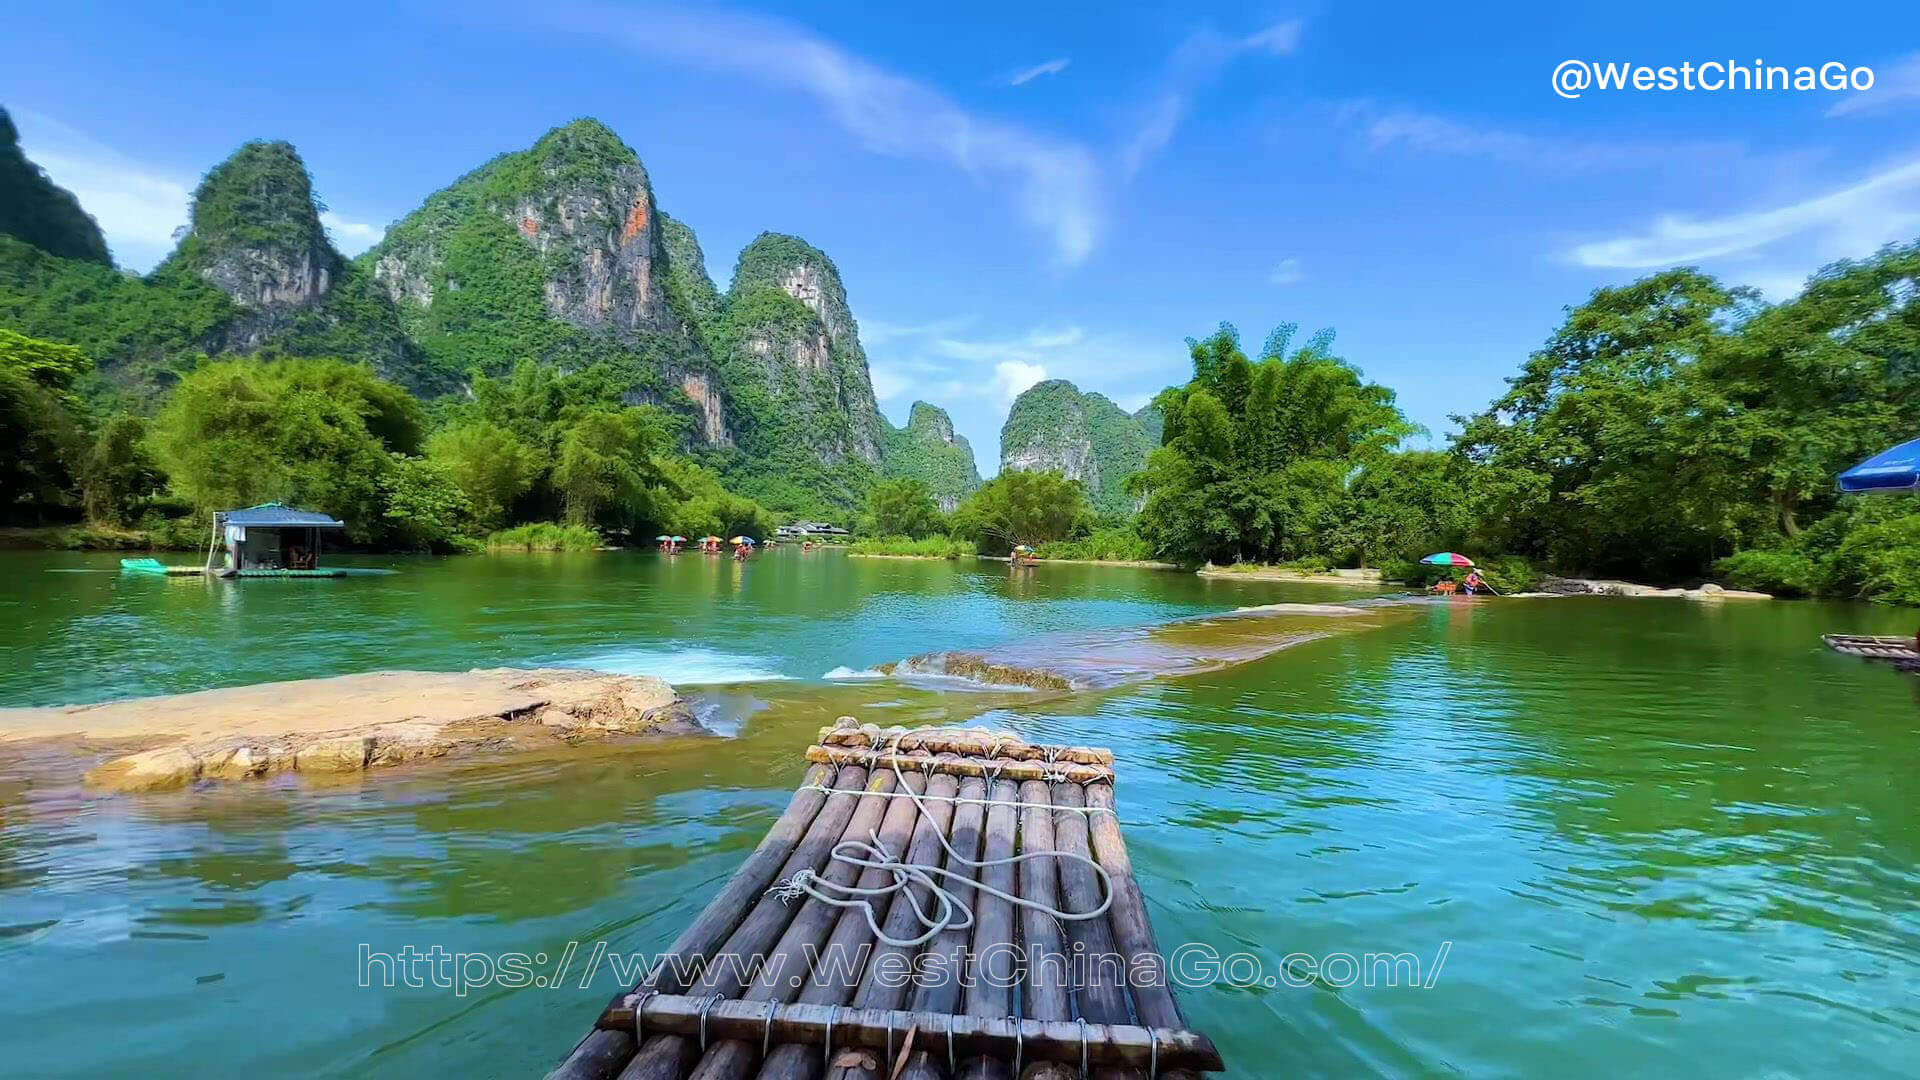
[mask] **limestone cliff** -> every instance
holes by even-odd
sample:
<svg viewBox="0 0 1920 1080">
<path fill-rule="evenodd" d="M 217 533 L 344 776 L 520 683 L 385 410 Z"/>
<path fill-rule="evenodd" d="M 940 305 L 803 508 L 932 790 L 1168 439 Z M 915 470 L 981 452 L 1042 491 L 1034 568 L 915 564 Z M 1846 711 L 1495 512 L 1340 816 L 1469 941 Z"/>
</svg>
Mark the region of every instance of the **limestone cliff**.
<svg viewBox="0 0 1920 1080">
<path fill-rule="evenodd" d="M 881 461 L 885 426 L 878 409 L 865 356 L 837 268 L 824 253 L 796 237 L 765 232 L 741 252 L 727 298 L 723 334 L 728 393 L 739 403 L 738 422 L 762 436 L 763 453 L 799 451 L 830 467 L 849 462 L 871 467 Z"/>
<path fill-rule="evenodd" d="M 306 168 L 294 147 L 285 142 L 249 141 L 207 174 L 193 195 L 188 226 L 173 254 L 151 275 L 161 285 L 171 278 L 187 278 L 211 285 L 231 301 L 239 313 L 218 329 L 211 352 L 250 352 L 269 344 L 288 354 L 345 356 L 368 359 L 382 376 L 423 393 L 440 392 L 450 386 L 449 372 L 434 369 L 403 333 L 395 311 L 333 247 L 319 219 L 321 209 Z"/>
<path fill-rule="evenodd" d="M 957 434 L 947 413 L 943 409 L 917 400 L 912 405 L 907 425 L 901 429 L 888 429 L 885 451 L 885 473 L 890 477 L 919 479 L 933 493 L 943 512 L 952 512 L 960 500 L 982 485 L 973 451 L 967 439 Z"/>
<path fill-rule="evenodd" d="M 714 448 L 732 444 L 723 395 L 697 329 L 699 302 L 686 291 L 688 273 L 675 267 L 666 221 L 656 205 L 649 176 L 635 152 L 598 121 L 584 118 L 548 132 L 528 150 L 500 155 L 431 197 L 360 260 L 398 310 L 409 332 L 431 355 L 497 375 L 523 359 L 543 360 L 572 370 L 607 363 L 627 381 L 629 402 L 663 404 L 690 417 L 698 441 Z M 679 246 L 697 260 L 698 245 L 687 230 Z"/>
<path fill-rule="evenodd" d="M 1028 389 L 1015 400 L 1001 434 L 1001 469 L 1024 471 L 1057 471 L 1083 483 L 1096 510 L 1106 514 L 1128 514 L 1137 510 L 1137 501 L 1125 491 L 1125 479 L 1141 469 L 1154 443 L 1141 419 L 1122 410 L 1109 399 L 1097 393 L 1081 393 L 1070 381 L 1049 379 Z"/>
</svg>

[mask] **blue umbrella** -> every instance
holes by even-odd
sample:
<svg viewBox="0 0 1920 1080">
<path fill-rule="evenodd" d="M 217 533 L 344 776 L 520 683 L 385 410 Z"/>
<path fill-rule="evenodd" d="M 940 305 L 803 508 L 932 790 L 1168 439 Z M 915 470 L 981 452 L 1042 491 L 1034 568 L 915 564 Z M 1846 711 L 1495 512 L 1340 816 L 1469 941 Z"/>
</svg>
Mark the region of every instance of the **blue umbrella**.
<svg viewBox="0 0 1920 1080">
<path fill-rule="evenodd" d="M 1841 473 L 1837 479 L 1839 490 L 1844 493 L 1889 493 L 1910 492 L 1920 487 L 1920 439 L 1915 439 L 1879 453 Z"/>
</svg>

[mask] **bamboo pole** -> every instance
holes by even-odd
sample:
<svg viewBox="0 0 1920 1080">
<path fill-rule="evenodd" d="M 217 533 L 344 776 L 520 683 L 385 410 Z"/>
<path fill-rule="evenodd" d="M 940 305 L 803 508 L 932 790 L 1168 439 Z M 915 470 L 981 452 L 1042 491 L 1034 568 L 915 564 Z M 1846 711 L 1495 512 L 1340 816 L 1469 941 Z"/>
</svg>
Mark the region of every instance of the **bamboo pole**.
<svg viewBox="0 0 1920 1080">
<path fill-rule="evenodd" d="M 1013 904 L 999 897 L 981 891 L 977 896 L 970 979 L 965 991 L 966 1014 L 980 1018 L 1012 1017 L 1012 991 L 1019 974 L 1015 949 Z M 982 860 L 991 863 L 1015 855 L 1018 815 L 1012 803 L 1018 800 L 1018 786 L 1013 780 L 997 780 L 992 787 L 992 805 L 987 807 Z M 960 1061 L 956 1080 L 1010 1080 L 1009 1063 L 992 1057 L 982 1056 Z M 1008 864 L 981 868 L 982 883 L 1010 894 L 1016 894 L 1015 866 Z"/>
<path fill-rule="evenodd" d="M 1165 957 L 1161 954 L 1146 911 L 1143 894 L 1136 881 L 1116 814 L 1087 814 L 1091 844 L 1097 861 L 1109 873 L 1114 889 L 1114 900 L 1109 915 L 1118 948 L 1126 956 L 1128 978 L 1140 1022 L 1148 1026 L 1183 1028 L 1186 1022 L 1170 989 Z M 1086 786 L 1087 805 L 1115 810 L 1114 792 L 1109 784 L 1094 784 Z M 1169 1080 L 1195 1080 L 1193 1073 L 1184 1070 L 1168 1070 Z"/>
<path fill-rule="evenodd" d="M 764 891 L 807 831 L 827 797 L 818 788 L 832 773 L 826 765 L 811 766 L 782 814 L 718 895 L 674 941 L 667 951 L 684 962 L 659 964 L 634 990 L 682 991 L 685 986 L 673 977 L 686 964 L 702 964 L 737 925 L 739 913 Z M 605 1080 L 619 1070 L 636 1050 L 630 1033 L 597 1029 L 589 1033 L 549 1075 L 546 1080 Z"/>
<path fill-rule="evenodd" d="M 919 1023 L 930 1015 L 957 1013 L 971 927 L 947 928 L 926 945 L 927 959 L 917 970 L 912 1009 Z M 954 815 L 949 840 L 954 852 L 966 860 L 979 859 L 985 813 L 982 804 L 987 788 L 983 778 L 970 776 L 963 780 L 959 790 L 961 801 Z M 946 884 L 960 902 L 969 905 L 977 915 L 979 894 L 966 883 L 977 878 L 978 870 L 950 856 Z M 903 1077 L 930 1080 L 941 1075 L 932 1063 L 930 1050 L 918 1050 L 910 1059 Z"/>
<path fill-rule="evenodd" d="M 648 999 L 640 1008 L 647 1031 L 697 1038 L 701 1017 L 704 1012 L 709 1040 L 734 1039 L 757 1042 L 770 1028 L 773 1040 L 823 1048 L 829 1020 L 835 1050 L 857 1047 L 883 1049 L 889 1028 L 897 1035 L 911 1025 L 920 1027 L 916 1047 L 931 1047 L 943 1063 L 950 1031 L 957 1056 L 1011 1057 L 1017 1042 L 1027 1057 L 1079 1064 L 1083 1031 L 1078 1023 L 855 1008 L 805 1004 L 771 1005 L 734 999 L 711 1002 L 697 995 L 662 995 Z M 1145 1069 L 1156 1051 L 1161 1067 L 1184 1066 L 1218 1072 L 1224 1065 L 1211 1041 L 1199 1032 L 1134 1025 L 1089 1023 L 1084 1030 L 1089 1064 L 1110 1067 Z M 634 1015 L 630 1009 L 602 1019 L 631 1027 Z"/>
<path fill-rule="evenodd" d="M 889 747 L 901 751 L 924 750 L 974 756 L 1003 757 L 1018 760 L 1054 760 L 1085 764 L 1113 766 L 1115 760 L 1111 750 L 1102 748 L 1029 743 L 1017 736 L 974 729 L 947 729 L 921 730 L 892 727 L 874 731 L 836 726 L 821 728 L 817 742 L 824 745 L 862 747 Z"/>
<path fill-rule="evenodd" d="M 816 963 L 813 974 L 797 1000 L 802 1004 L 844 1005 L 853 997 L 867 961 L 871 959 L 875 939 L 864 909 L 848 908 L 839 912 L 839 919 L 821 955 L 825 963 Z M 816 1080 L 825 1067 L 821 1056 L 798 1044 L 783 1044 L 773 1048 L 759 1074 L 760 1080 Z M 880 846 L 898 858 L 910 860 L 910 844 L 922 816 L 912 800 L 893 798 L 877 835 Z M 857 879 L 856 888 L 873 889 L 887 885 L 894 877 L 887 869 L 868 868 Z M 917 795 L 925 791 L 927 780 L 920 773 L 909 773 L 904 776 L 904 789 Z M 885 924 L 890 897 L 872 897 L 875 923 Z M 877 1073 L 880 1061 L 875 1057 L 871 1069 Z M 845 961 L 844 966 L 831 962 L 837 958 Z M 950 785 L 951 778 L 940 778 Z"/>
<path fill-rule="evenodd" d="M 1067 989 L 1067 966 L 1061 923 L 1043 911 L 1023 906 L 1021 916 L 1026 955 L 1026 966 L 1023 997 L 1026 1015 L 1038 1021 L 1063 1022 L 1073 1019 Z M 1049 785 L 1040 781 L 1028 781 L 1021 786 L 1021 801 L 1032 805 L 1021 812 L 1021 851 L 1035 853 L 1056 850 L 1053 812 L 1044 807 L 1052 801 Z M 1059 859 L 1031 859 L 1019 864 L 1019 896 L 1033 904 L 1062 911 L 1059 887 Z M 1022 1080 L 1033 1080 L 1048 1068 L 1038 1063 L 1027 1070 Z"/>
<path fill-rule="evenodd" d="M 738 997 L 750 973 L 744 969 L 750 958 L 764 955 L 791 920 L 796 910 L 769 893 L 758 900 L 716 955 L 733 957 L 733 963 L 708 964 L 688 993 L 700 997 Z M 842 769 L 824 806 L 775 878 L 783 882 L 802 870 L 818 872 L 861 800 L 858 793 L 868 780 L 865 768 Z M 620 1074 L 621 1080 L 681 1080 L 700 1048 L 695 1042 L 673 1034 L 647 1040 Z M 636 996 L 626 994 L 624 1002 L 629 1017 Z M 617 1013 L 623 999 L 617 998 L 610 1010 Z"/>
<path fill-rule="evenodd" d="M 823 942 L 842 910 L 815 897 L 808 897 L 740 998 L 749 1001 L 784 1003 L 795 999 Z M 896 774 L 885 771 L 873 774 L 866 783 L 866 793 L 848 820 L 839 842 L 865 841 L 874 835 L 891 805 L 912 802 L 887 798 L 895 789 Z M 761 1051 L 761 1045 L 731 1038 L 708 1047 L 689 1080 L 744 1080 Z M 830 859 L 820 879 L 830 886 L 853 886 L 861 870 L 849 863 Z"/>
<path fill-rule="evenodd" d="M 923 866 L 942 866 L 946 855 L 941 844 L 958 804 L 952 801 L 958 794 L 958 780 L 950 774 L 934 774 L 928 782 L 926 809 L 914 831 L 907 862 Z M 907 997 L 908 981 L 884 975 L 902 965 L 909 971 L 920 949 L 883 943 L 873 951 L 854 1002 L 857 1008 L 896 1011 Z M 931 892 L 917 884 L 908 888 L 913 900 L 897 892 L 881 926 L 887 936 L 899 940 L 911 939 L 923 929 L 914 910 L 931 910 Z M 828 1071 L 830 1080 L 877 1080 L 881 1074 L 867 1069 L 864 1061 L 836 1062 Z M 899 1028 L 903 1047 L 910 1027 Z"/>
<path fill-rule="evenodd" d="M 1031 761 L 1014 761 L 973 757 L 940 757 L 933 759 L 932 770 L 964 777 L 1002 777 L 1018 781 L 1033 779 L 1045 780 L 1061 774 L 1074 783 L 1114 782 L 1114 771 L 1108 766 L 1061 762 L 1055 765 Z M 892 769 L 896 764 L 903 769 L 921 768 L 928 758 L 899 756 L 888 752 L 849 747 L 813 745 L 806 750 L 806 757 L 810 762 L 849 766 L 869 766 L 881 769 Z"/>
<path fill-rule="evenodd" d="M 1075 947 L 1075 965 L 1084 969 L 1078 995 L 1079 1011 L 1086 1020 L 1102 1024 L 1125 1023 L 1130 1017 L 1123 965 L 1108 918 L 1069 920 L 1067 932 Z M 1099 905 L 1102 894 L 1097 875 L 1084 859 L 1091 859 L 1088 815 L 1068 809 L 1054 812 L 1057 849 L 1083 858 L 1061 860 L 1060 877 L 1068 911 L 1090 911 Z M 1055 783 L 1053 794 L 1056 807 L 1078 808 L 1085 807 L 1085 788 L 1073 783 Z"/>
</svg>

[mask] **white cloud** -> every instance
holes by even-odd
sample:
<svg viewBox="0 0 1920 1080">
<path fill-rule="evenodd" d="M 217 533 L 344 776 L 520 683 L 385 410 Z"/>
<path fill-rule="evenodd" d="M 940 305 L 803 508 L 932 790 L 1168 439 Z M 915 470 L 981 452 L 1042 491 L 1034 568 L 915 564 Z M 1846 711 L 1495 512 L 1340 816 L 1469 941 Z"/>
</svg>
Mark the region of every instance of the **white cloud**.
<svg viewBox="0 0 1920 1080">
<path fill-rule="evenodd" d="M 1144 164 L 1170 143 L 1198 93 L 1218 78 L 1230 63 L 1249 51 L 1274 56 L 1290 55 L 1297 47 L 1305 25 L 1300 19 L 1277 23 L 1247 37 L 1230 37 L 1206 26 L 1188 35 L 1170 56 L 1160 89 L 1141 111 L 1133 134 L 1120 152 L 1123 174 L 1131 178 Z"/>
<path fill-rule="evenodd" d="M 774 18 L 699 7 L 662 6 L 636 10 L 582 4 L 557 10 L 565 28 L 597 38 L 616 38 L 638 54 L 736 75 L 811 96 L 858 143 L 876 153 L 903 158 L 943 161 L 973 175 L 1005 177 L 1016 188 L 1015 203 L 1028 224 L 1046 236 L 1059 263 L 1076 264 L 1086 259 L 1096 244 L 1101 218 L 1094 156 L 1081 145 L 967 111 L 934 88 L 871 63 L 797 25 Z"/>
<path fill-rule="evenodd" d="M 1047 371 L 1043 366 L 1016 361 L 1004 361 L 996 364 L 993 385 L 999 396 L 1009 405 L 1025 390 L 1047 379 Z"/>
<path fill-rule="evenodd" d="M 1348 101 L 1337 109 L 1336 120 L 1360 123 L 1363 142 L 1374 151 L 1398 148 L 1424 153 L 1480 158 L 1504 164 L 1552 172 L 1575 172 L 1616 169 L 1670 169 L 1678 163 L 1704 161 L 1725 164 L 1746 158 L 1745 148 L 1734 142 L 1682 142 L 1651 140 L 1574 139 L 1537 135 L 1441 115 L 1402 108 L 1382 109 L 1367 101 Z"/>
<path fill-rule="evenodd" d="M 1072 63 L 1069 57 L 1057 57 L 1022 70 L 1013 74 L 1008 81 L 1010 86 L 1020 86 L 1039 77 L 1056 74 L 1066 69 Z"/>
<path fill-rule="evenodd" d="M 356 255 L 375 245 L 384 235 L 385 227 L 351 221 L 330 210 L 321 214 L 321 221 L 328 231 L 336 248 L 348 256 Z"/>
<path fill-rule="evenodd" d="M 1672 215 L 1661 217 L 1646 232 L 1580 244 L 1569 253 L 1575 263 L 1591 267 L 1645 269 L 1738 256 L 1753 256 L 1793 241 L 1806 269 L 1840 255 L 1864 253 L 1884 242 L 1909 235 L 1920 220 L 1920 159 L 1885 170 L 1853 185 L 1795 203 L 1768 209 L 1719 217 L 1690 219 Z"/>
<path fill-rule="evenodd" d="M 1913 53 L 1889 68 L 1875 68 L 1875 83 L 1870 90 L 1849 94 L 1827 110 L 1826 115 L 1830 117 L 1846 116 L 1920 103 L 1920 53 Z"/>
<path fill-rule="evenodd" d="M 1300 259 L 1293 257 L 1282 258 L 1269 277 L 1270 283 L 1277 286 L 1288 286 L 1304 280 L 1304 269 Z"/>
<path fill-rule="evenodd" d="M 47 171 L 54 183 L 73 192 L 84 210 L 96 219 L 119 265 L 139 271 L 149 270 L 172 250 L 175 231 L 186 223 L 192 187 L 189 180 L 132 160 L 66 125 L 31 111 L 21 110 L 14 113 L 25 155 Z"/>
<path fill-rule="evenodd" d="M 876 399 L 880 401 L 891 401 L 906 392 L 913 384 L 910 378 L 888 367 L 870 366 L 870 377 Z"/>
</svg>

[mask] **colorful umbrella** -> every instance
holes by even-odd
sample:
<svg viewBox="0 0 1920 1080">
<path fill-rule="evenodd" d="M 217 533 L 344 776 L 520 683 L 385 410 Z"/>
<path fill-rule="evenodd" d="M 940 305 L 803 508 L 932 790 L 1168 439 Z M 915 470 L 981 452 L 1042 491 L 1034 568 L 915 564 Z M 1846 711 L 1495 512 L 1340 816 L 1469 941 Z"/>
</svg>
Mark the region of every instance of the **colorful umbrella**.
<svg viewBox="0 0 1920 1080">
<path fill-rule="evenodd" d="M 665 542 L 674 539 L 667 535 L 660 535 L 655 538 L 658 541 Z"/>
<path fill-rule="evenodd" d="M 712 535 L 702 537 L 702 542 L 719 542 L 722 538 Z"/>
<path fill-rule="evenodd" d="M 1019 545 L 1013 548 L 1013 552 L 1024 554 L 1033 552 L 1034 550 L 1031 546 L 1025 545 Z"/>
<path fill-rule="evenodd" d="M 1452 552 L 1441 552 L 1426 556 L 1420 561 L 1425 564 L 1441 566 L 1464 567 L 1471 567 L 1475 566 L 1474 562 L 1466 556 Z"/>
<path fill-rule="evenodd" d="M 686 537 L 676 535 L 669 538 L 676 543 L 682 543 L 686 542 Z"/>
<path fill-rule="evenodd" d="M 752 538 L 745 536 L 734 536 L 729 542 L 737 544 L 745 544 L 751 546 L 757 542 Z"/>
</svg>

